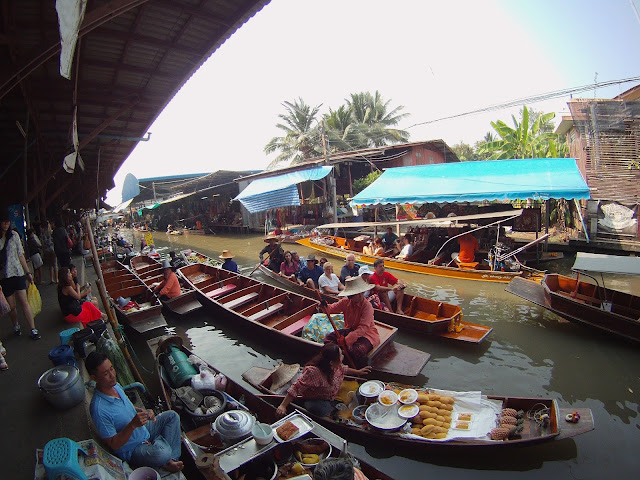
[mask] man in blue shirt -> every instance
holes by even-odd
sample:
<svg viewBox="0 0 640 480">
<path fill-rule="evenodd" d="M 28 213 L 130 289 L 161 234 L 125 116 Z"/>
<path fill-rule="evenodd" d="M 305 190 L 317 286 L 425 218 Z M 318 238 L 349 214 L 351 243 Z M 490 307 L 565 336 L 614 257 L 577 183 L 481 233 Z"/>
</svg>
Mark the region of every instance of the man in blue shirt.
<svg viewBox="0 0 640 480">
<path fill-rule="evenodd" d="M 318 279 L 324 274 L 324 270 L 318 264 L 318 262 L 313 254 L 309 254 L 306 260 L 306 266 L 299 271 L 298 278 L 300 284 L 312 289 L 318 289 Z"/>
<path fill-rule="evenodd" d="M 181 452 L 181 436 L 179 415 L 173 411 L 164 412 L 156 417 L 153 411 L 135 408 L 116 380 L 116 374 L 110 360 L 103 354 L 93 351 L 84 362 L 92 380 L 97 383 L 90 407 L 91 416 L 99 434 L 115 455 L 135 466 L 149 466 L 155 468 L 163 468 L 171 472 L 177 472 L 183 470 L 183 462 L 179 460 Z"/>
<path fill-rule="evenodd" d="M 238 273 L 238 267 L 237 263 L 233 260 L 234 256 L 229 250 L 223 250 L 222 254 L 218 257 L 224 261 L 221 268 L 231 272 Z"/>
</svg>

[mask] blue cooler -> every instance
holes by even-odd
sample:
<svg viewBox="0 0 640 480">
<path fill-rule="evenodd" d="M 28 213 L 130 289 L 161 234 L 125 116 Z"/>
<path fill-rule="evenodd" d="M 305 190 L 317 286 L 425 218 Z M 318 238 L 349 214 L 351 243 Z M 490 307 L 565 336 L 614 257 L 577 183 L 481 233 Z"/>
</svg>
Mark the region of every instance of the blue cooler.
<svg viewBox="0 0 640 480">
<path fill-rule="evenodd" d="M 73 348 L 70 345 L 66 344 L 55 347 L 49 352 L 48 357 L 52 361 L 54 366 L 65 365 L 71 365 L 77 367 L 77 363 L 74 354 Z"/>
<path fill-rule="evenodd" d="M 63 331 L 59 334 L 61 346 L 62 345 L 68 344 L 71 339 L 73 334 L 76 332 L 80 331 L 80 328 L 76 327 L 74 327 Z"/>
</svg>

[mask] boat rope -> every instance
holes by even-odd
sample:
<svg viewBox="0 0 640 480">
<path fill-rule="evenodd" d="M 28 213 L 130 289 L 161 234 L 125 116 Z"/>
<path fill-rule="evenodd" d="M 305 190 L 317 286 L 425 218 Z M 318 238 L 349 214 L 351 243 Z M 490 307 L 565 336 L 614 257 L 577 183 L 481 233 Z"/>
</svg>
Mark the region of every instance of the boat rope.
<svg viewBox="0 0 640 480">
<path fill-rule="evenodd" d="M 130 351 L 137 364 L 148 374 L 153 375 L 154 373 L 146 368 L 137 355 L 134 349 L 126 335 L 124 329 L 123 325 L 118 325 L 114 330 L 120 332 L 121 337 L 124 347 Z"/>
</svg>

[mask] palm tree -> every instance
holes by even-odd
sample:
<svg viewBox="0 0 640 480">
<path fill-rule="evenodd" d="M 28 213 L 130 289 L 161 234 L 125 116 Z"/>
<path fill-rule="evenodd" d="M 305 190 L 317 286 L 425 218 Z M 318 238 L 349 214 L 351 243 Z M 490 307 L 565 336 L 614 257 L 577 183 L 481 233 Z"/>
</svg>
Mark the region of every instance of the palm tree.
<svg viewBox="0 0 640 480">
<path fill-rule="evenodd" d="M 357 148 L 356 146 L 362 143 L 361 133 L 355 124 L 352 123 L 352 114 L 351 109 L 347 106 L 343 105 L 336 110 L 329 109 L 329 114 L 325 114 L 323 120 L 326 127 L 327 137 L 329 141 L 329 148 L 333 151 L 345 151 Z"/>
<path fill-rule="evenodd" d="M 281 137 L 273 137 L 264 148 L 266 155 L 280 150 L 280 153 L 266 168 L 271 170 L 281 163 L 289 162 L 293 164 L 300 163 L 307 159 L 313 158 L 322 154 L 321 139 L 316 120 L 320 105 L 312 107 L 306 103 L 300 98 L 292 102 L 285 101 L 283 105 L 287 113 L 277 115 L 284 123 L 277 123 L 277 127 L 286 133 Z"/>
<path fill-rule="evenodd" d="M 347 105 L 351 112 L 352 122 L 359 133 L 359 144 L 352 147 L 357 148 L 378 147 L 393 143 L 407 142 L 410 134 L 403 130 L 389 128 L 396 125 L 409 114 L 398 113 L 405 108 L 400 106 L 389 111 L 390 100 L 386 102 L 377 90 L 373 96 L 369 91 L 351 95 L 351 99 L 346 99 Z"/>
</svg>

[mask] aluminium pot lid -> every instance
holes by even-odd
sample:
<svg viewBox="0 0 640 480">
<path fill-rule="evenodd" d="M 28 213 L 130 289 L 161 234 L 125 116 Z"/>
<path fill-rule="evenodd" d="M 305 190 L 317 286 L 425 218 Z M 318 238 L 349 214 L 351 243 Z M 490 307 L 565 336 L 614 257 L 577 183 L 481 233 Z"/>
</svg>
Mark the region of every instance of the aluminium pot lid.
<svg viewBox="0 0 640 480">
<path fill-rule="evenodd" d="M 220 434 L 226 437 L 238 437 L 250 433 L 254 423 L 254 419 L 252 415 L 242 410 L 230 410 L 217 417 L 215 423 L 215 430 Z"/>
<path fill-rule="evenodd" d="M 76 384 L 80 378 L 80 374 L 77 367 L 70 365 L 59 365 L 48 370 L 42 375 L 38 381 L 38 386 L 43 390 L 49 393 L 54 393 L 66 390 Z"/>
</svg>

